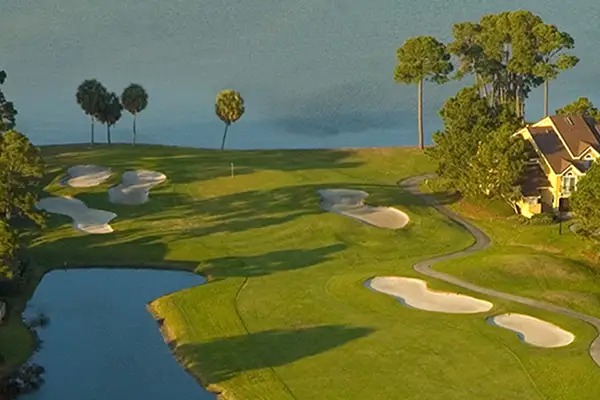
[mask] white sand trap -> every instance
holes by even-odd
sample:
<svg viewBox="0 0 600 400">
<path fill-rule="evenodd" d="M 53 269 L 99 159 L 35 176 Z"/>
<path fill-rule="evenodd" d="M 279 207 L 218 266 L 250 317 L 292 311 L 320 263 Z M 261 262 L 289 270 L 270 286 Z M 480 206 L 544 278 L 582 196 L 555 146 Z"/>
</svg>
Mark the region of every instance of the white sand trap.
<svg viewBox="0 0 600 400">
<path fill-rule="evenodd" d="M 366 205 L 363 202 L 369 193 L 360 190 L 342 189 L 324 189 L 317 191 L 321 197 L 321 207 L 325 210 L 349 217 L 367 224 L 382 228 L 393 229 L 398 229 L 404 227 L 409 221 L 408 215 L 398 209 L 391 207 L 378 207 Z"/>
<path fill-rule="evenodd" d="M 112 174 L 111 169 L 95 165 L 77 165 L 69 168 L 67 171 L 67 175 L 60 181 L 63 186 L 79 187 L 77 188 L 96 186 L 109 179 Z"/>
<path fill-rule="evenodd" d="M 489 321 L 493 324 L 500 327 L 516 332 L 521 340 L 534 346 L 550 348 L 567 346 L 574 341 L 575 337 L 573 334 L 553 324 L 527 315 L 519 314 L 507 313 L 490 318 Z"/>
<path fill-rule="evenodd" d="M 52 213 L 65 215 L 72 218 L 74 228 L 83 232 L 91 234 L 104 234 L 113 232 L 112 228 L 108 223 L 118 215 L 114 213 L 102 210 L 92 209 L 88 208 L 82 201 L 71 197 L 48 197 L 40 200 L 36 206 L 39 209 Z"/>
<path fill-rule="evenodd" d="M 420 279 L 401 277 L 377 277 L 366 282 L 367 287 L 379 292 L 387 294 L 396 297 L 405 305 L 415 308 L 428 311 L 459 314 L 479 313 L 488 311 L 494 306 L 491 302 L 456 293 L 442 292 L 433 291 L 428 288 L 426 282 Z"/>
<path fill-rule="evenodd" d="M 143 170 L 128 171 L 123 174 L 122 179 L 122 183 L 109 189 L 108 192 L 110 202 L 118 204 L 137 205 L 145 203 L 149 200 L 149 191 L 152 187 L 161 183 L 167 179 L 166 175 L 159 172 Z"/>
</svg>

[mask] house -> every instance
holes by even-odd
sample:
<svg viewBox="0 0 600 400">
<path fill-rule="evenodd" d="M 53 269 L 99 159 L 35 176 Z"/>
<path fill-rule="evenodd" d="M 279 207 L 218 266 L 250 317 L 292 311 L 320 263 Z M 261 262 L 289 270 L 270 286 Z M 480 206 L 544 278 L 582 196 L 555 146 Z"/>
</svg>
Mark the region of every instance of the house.
<svg viewBox="0 0 600 400">
<path fill-rule="evenodd" d="M 569 116 L 549 116 L 516 132 L 515 135 L 523 137 L 527 141 L 528 159 L 520 184 L 523 197 L 516 203 L 522 215 L 529 217 L 542 212 L 569 211 L 569 197 L 575 191 L 578 179 L 585 175 L 592 162 L 600 157 L 600 123 L 588 116 L 571 115 Z"/>
</svg>

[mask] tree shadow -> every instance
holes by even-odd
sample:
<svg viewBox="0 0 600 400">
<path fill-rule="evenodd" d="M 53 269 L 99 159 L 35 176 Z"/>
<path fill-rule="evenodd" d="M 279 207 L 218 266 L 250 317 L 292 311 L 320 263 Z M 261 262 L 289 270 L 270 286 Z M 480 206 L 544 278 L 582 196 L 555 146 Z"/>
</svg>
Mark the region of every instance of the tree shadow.
<svg viewBox="0 0 600 400">
<path fill-rule="evenodd" d="M 426 194 L 430 197 L 434 199 L 437 204 L 442 205 L 449 205 L 454 204 L 458 202 L 463 198 L 459 192 L 447 190 L 442 190 L 444 191 L 439 191 Z"/>
<path fill-rule="evenodd" d="M 312 170 L 327 168 L 354 168 L 362 163 L 348 159 L 353 155 L 353 151 L 348 149 L 300 150 L 242 150 L 226 151 L 152 145 L 134 146 L 123 144 L 89 146 L 82 144 L 73 145 L 47 146 L 42 149 L 42 155 L 48 166 L 48 171 L 55 175 L 57 170 L 64 170 L 73 164 L 97 164 L 112 168 L 119 175 L 126 170 L 137 169 L 152 169 L 166 174 L 172 183 L 189 183 L 230 176 L 230 163 L 234 164 L 236 176 L 261 171 L 289 171 Z"/>
<path fill-rule="evenodd" d="M 198 368 L 202 372 L 203 384 L 210 385 L 225 381 L 243 372 L 286 365 L 301 359 L 322 353 L 368 335 L 375 331 L 370 328 L 339 325 L 326 325 L 293 330 L 271 330 L 252 333 L 246 335 L 217 339 L 206 343 L 177 345 L 170 343 L 177 354 L 192 362 L 187 366 L 192 369 Z"/>
<path fill-rule="evenodd" d="M 84 201 L 88 207 L 115 212 L 118 218 L 110 222 L 113 226 L 123 222 L 131 223 L 131 228 L 127 227 L 122 231 L 117 227 L 115 232 L 106 236 L 97 236 L 93 239 L 85 239 L 86 242 L 115 244 L 117 239 L 121 245 L 130 240 L 138 242 L 145 238 L 149 244 L 161 242 L 161 239 L 171 241 L 224 233 L 238 233 L 256 229 L 264 229 L 285 224 L 303 217 L 327 213 L 320 206 L 320 197 L 317 190 L 329 188 L 343 188 L 367 191 L 370 195 L 365 200 L 366 204 L 376 206 L 394 206 L 405 211 L 419 212 L 425 205 L 423 200 L 406 192 L 393 184 L 360 184 L 354 183 L 334 183 L 291 186 L 267 190 L 253 190 L 216 197 L 196 200 L 186 195 L 170 192 L 169 185 L 161 185 L 150 191 L 150 202 L 138 206 L 118 205 L 110 203 L 106 192 L 79 193 L 75 197 Z M 51 215 L 48 221 L 49 228 L 57 228 L 71 219 L 56 215 Z M 446 200 L 439 200 L 443 205 L 454 201 L 454 196 L 448 196 Z M 48 245 L 55 235 L 46 238 Z M 79 234 L 73 244 L 81 242 Z"/>
<path fill-rule="evenodd" d="M 173 263 L 166 258 L 168 250 L 164 237 L 159 234 L 154 234 L 142 229 L 130 229 L 120 232 L 116 231 L 110 234 L 95 235 L 74 231 L 73 227 L 69 226 L 61 229 L 50 236 L 46 235 L 35 239 L 30 247 L 31 259 L 44 270 L 59 268 L 70 268 L 84 266 L 142 266 L 150 268 L 167 266 L 174 269 L 193 270 L 199 262 L 192 260 L 183 260 L 179 263 Z M 50 227 L 58 222 L 53 219 Z M 60 219 L 66 220 L 67 216 Z M 90 253 L 95 255 L 91 258 Z"/>
<path fill-rule="evenodd" d="M 254 277 L 267 275 L 277 272 L 299 269 L 308 267 L 325 262 L 334 254 L 344 250 L 348 247 L 342 243 L 310 249 L 292 249 L 269 252 L 261 255 L 236 257 L 234 256 L 217 258 L 206 260 L 200 263 L 199 267 L 199 271 L 213 280 L 216 280 L 228 277 Z"/>
</svg>

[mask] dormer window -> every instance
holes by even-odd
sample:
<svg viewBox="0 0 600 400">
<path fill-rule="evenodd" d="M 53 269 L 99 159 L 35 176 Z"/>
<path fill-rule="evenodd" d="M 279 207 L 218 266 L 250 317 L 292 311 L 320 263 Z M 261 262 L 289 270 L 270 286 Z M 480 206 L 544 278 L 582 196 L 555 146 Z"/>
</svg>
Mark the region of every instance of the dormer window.
<svg viewBox="0 0 600 400">
<path fill-rule="evenodd" d="M 593 162 L 594 158 L 592 154 L 587 154 L 583 159 L 583 164 L 584 164 L 586 168 L 590 168 Z"/>
</svg>

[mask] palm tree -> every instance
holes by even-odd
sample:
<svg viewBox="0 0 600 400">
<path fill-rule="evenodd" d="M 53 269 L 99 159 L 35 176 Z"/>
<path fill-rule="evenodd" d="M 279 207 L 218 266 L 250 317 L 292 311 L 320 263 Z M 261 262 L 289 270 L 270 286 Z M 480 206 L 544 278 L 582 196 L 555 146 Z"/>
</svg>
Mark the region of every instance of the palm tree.
<svg viewBox="0 0 600 400">
<path fill-rule="evenodd" d="M 82 82 L 77 89 L 76 100 L 85 113 L 85 114 L 90 116 L 91 122 L 91 129 L 90 144 L 95 144 L 94 135 L 94 121 L 96 118 L 101 99 L 108 94 L 107 90 L 100 82 L 95 79 L 89 79 Z"/>
<path fill-rule="evenodd" d="M 548 24 L 539 24 L 534 28 L 533 32 L 538 42 L 539 59 L 538 63 L 534 66 L 534 74 L 543 79 L 544 83 L 544 117 L 548 116 L 549 81 L 557 78 L 560 72 L 576 66 L 579 62 L 579 58 L 573 55 L 565 54 L 565 52 L 574 48 L 574 40 L 568 33 L 559 31 L 556 26 Z"/>
<path fill-rule="evenodd" d="M 141 85 L 132 83 L 126 88 L 124 90 L 121 96 L 121 102 L 125 110 L 126 110 L 133 115 L 133 130 L 132 145 L 135 145 L 136 141 L 136 118 L 138 113 L 142 111 L 147 107 L 148 101 L 148 95 L 145 89 Z"/>
<path fill-rule="evenodd" d="M 217 95 L 216 99 L 215 110 L 217 115 L 225 124 L 225 129 L 222 140 L 221 149 L 222 151 L 224 149 L 228 128 L 233 123 L 234 123 L 241 118 L 245 111 L 244 105 L 244 101 L 239 92 L 232 90 L 223 90 Z"/>
<path fill-rule="evenodd" d="M 436 39 L 430 36 L 419 36 L 408 39 L 397 51 L 397 55 L 398 63 L 395 70 L 395 80 L 397 83 L 412 84 L 417 84 L 418 94 L 418 120 L 419 148 L 423 149 L 424 145 L 423 130 L 422 100 L 423 82 L 425 80 L 432 81 L 440 84 L 448 81 L 448 74 L 453 71 L 453 66 L 450 60 L 450 55 L 447 50 L 445 45 L 441 43 Z"/>
<path fill-rule="evenodd" d="M 112 92 L 110 93 L 106 92 L 99 100 L 97 110 L 94 116 L 102 123 L 106 125 L 107 129 L 107 143 L 112 145 L 110 127 L 117 123 L 121 117 L 123 108 L 116 93 Z"/>
</svg>

